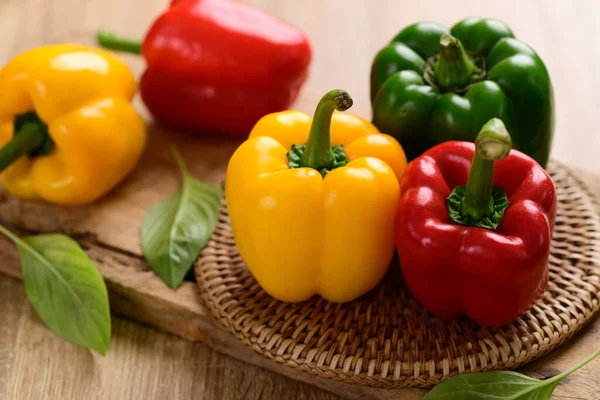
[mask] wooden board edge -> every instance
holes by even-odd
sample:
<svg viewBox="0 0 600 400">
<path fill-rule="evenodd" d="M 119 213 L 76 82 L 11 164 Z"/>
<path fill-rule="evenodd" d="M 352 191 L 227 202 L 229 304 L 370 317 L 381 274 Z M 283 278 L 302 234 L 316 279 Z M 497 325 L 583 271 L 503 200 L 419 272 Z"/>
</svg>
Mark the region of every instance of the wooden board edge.
<svg viewBox="0 0 600 400">
<path fill-rule="evenodd" d="M 197 292 L 197 286 L 191 282 L 185 282 L 176 290 L 169 289 L 147 266 L 141 259 L 106 249 L 88 240 L 83 240 L 79 242 L 100 272 L 104 279 L 108 290 L 111 309 L 113 314 L 132 319 L 162 331 L 176 335 L 190 341 L 204 340 L 203 332 L 200 328 L 204 320 L 210 318 L 209 312 L 203 305 Z M 4 237 L 0 237 L 0 272 L 18 279 L 22 279 L 19 255 L 13 243 Z"/>
<path fill-rule="evenodd" d="M 203 304 L 196 285 L 191 282 L 185 282 L 176 290 L 169 289 L 139 258 L 109 250 L 84 239 L 81 244 L 104 278 L 108 289 L 112 313 L 164 332 L 178 336 L 189 341 L 202 341 L 214 350 L 253 365 L 273 371 L 295 380 L 301 381 L 350 399 L 419 399 L 426 391 L 415 389 L 402 389 L 396 390 L 376 389 L 338 382 L 285 366 L 264 357 L 239 341 L 232 335 L 217 325 L 209 311 Z M 0 236 L 0 273 L 22 280 L 19 257 L 14 245 L 6 238 Z"/>
</svg>

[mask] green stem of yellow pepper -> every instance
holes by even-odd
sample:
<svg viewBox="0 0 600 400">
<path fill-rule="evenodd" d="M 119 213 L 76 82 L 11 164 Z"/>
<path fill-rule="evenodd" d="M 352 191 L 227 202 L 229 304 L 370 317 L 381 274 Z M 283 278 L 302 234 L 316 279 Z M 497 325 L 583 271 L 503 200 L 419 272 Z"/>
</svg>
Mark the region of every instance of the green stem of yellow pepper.
<svg viewBox="0 0 600 400">
<path fill-rule="evenodd" d="M 47 128 L 45 124 L 39 120 L 35 114 L 31 113 L 21 117 L 22 121 L 15 124 L 15 132 L 12 139 L 0 149 L 0 172 L 1 172 L 21 157 L 25 155 L 34 156 L 44 155 L 49 153 L 52 147 L 53 143 L 48 134 Z"/>
<path fill-rule="evenodd" d="M 476 66 L 465 51 L 460 40 L 448 34 L 444 34 L 440 40 L 440 51 L 439 58 L 434 66 L 435 82 L 441 90 L 453 90 L 462 89 L 470 83 L 473 76 L 479 72 Z"/>
<path fill-rule="evenodd" d="M 306 146 L 300 159 L 300 166 L 312 168 L 318 170 L 330 170 L 334 166 L 335 158 L 334 152 L 331 145 L 330 132 L 331 119 L 334 111 L 344 111 L 352 107 L 353 101 L 349 94 L 343 90 L 331 90 L 323 96 L 316 108 L 308 140 Z"/>
</svg>

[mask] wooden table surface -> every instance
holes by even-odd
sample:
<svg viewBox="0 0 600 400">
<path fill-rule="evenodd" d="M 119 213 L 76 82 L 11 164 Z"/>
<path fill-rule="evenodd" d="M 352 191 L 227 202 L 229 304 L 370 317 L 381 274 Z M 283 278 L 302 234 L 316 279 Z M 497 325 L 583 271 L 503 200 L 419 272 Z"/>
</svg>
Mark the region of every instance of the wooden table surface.
<svg viewBox="0 0 600 400">
<path fill-rule="evenodd" d="M 354 112 L 370 118 L 368 99 L 368 73 L 373 55 L 406 24 L 421 20 L 438 21 L 449 25 L 466 16 L 477 15 L 500 18 L 512 27 L 517 36 L 532 45 L 546 62 L 554 84 L 557 110 L 555 139 L 552 156 L 588 173 L 586 179 L 597 186 L 600 173 L 600 135 L 597 130 L 600 78 L 596 72 L 600 71 L 600 2 L 596 0 L 555 0 L 483 2 L 474 0 L 450 1 L 429 0 L 409 1 L 387 0 L 307 0 L 294 2 L 281 0 L 253 0 L 248 2 L 276 14 L 304 30 L 312 40 L 314 52 L 310 78 L 303 91 L 305 98 L 312 98 L 332 88 L 346 88 L 355 99 Z M 219 354 L 202 344 L 194 344 L 114 317 L 112 344 L 108 356 L 101 357 L 62 341 L 51 334 L 35 315 L 25 296 L 21 282 L 0 276 L 0 303 L 3 308 L 0 329 L 0 399 L 277 399 L 333 399 L 337 396 Z M 154 17 L 167 6 L 168 0 L 0 0 L 0 66 L 22 51 L 38 45 L 56 42 L 76 42 L 92 44 L 94 31 L 100 27 L 109 27 L 120 34 L 141 37 Z M 599 346 L 600 319 L 596 318 L 592 323 L 566 345 L 524 369 L 535 377 L 555 375 Z M 597 399 L 600 388 L 600 359 L 558 385 L 555 399 Z M 144 68 L 144 61 L 134 56 L 123 56 L 138 75 Z M 423 391 L 413 391 L 409 397 L 418 399 Z M 139 98 L 136 105 L 145 113 Z"/>
</svg>

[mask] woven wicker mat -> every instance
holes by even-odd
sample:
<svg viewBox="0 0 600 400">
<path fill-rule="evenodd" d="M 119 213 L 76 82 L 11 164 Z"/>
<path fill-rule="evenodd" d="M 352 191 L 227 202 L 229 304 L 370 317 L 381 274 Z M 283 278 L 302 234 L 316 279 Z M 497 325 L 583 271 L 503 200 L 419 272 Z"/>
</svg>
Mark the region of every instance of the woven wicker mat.
<svg viewBox="0 0 600 400">
<path fill-rule="evenodd" d="M 550 282 L 544 297 L 532 309 L 511 325 L 498 328 L 482 327 L 467 318 L 446 320 L 433 317 L 405 290 L 398 266 L 393 264 L 380 285 L 370 293 L 353 302 L 341 305 L 329 303 L 318 297 L 294 305 L 274 300 L 262 290 L 243 263 L 235 247 L 225 204 L 215 233 L 196 264 L 196 269 L 201 295 L 218 322 L 240 340 L 262 355 L 285 365 L 338 381 L 374 387 L 396 388 L 433 386 L 443 379 L 461 372 L 516 368 L 550 351 L 568 339 L 586 323 L 600 307 L 600 222 L 598 203 L 583 184 L 563 165 L 553 162 L 548 169 L 556 185 L 559 204 L 550 260 Z"/>
</svg>

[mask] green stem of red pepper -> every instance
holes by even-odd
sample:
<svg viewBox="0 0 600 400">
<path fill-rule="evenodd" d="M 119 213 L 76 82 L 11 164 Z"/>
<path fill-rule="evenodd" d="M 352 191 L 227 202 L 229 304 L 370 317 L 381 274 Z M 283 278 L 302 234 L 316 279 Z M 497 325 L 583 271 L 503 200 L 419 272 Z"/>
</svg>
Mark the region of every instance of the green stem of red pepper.
<svg viewBox="0 0 600 400">
<path fill-rule="evenodd" d="M 455 222 L 464 225 L 476 226 L 493 230 L 497 228 L 501 221 L 505 211 L 509 205 L 508 199 L 502 188 L 493 186 L 494 170 L 494 162 L 507 157 L 512 147 L 511 137 L 502 121 L 494 117 L 484 125 L 475 140 L 476 150 L 473 157 L 468 179 L 466 186 L 460 186 L 455 188 L 447 200 L 450 218 Z"/>
<path fill-rule="evenodd" d="M 131 53 L 136 54 L 141 54 L 142 43 L 139 41 L 122 38 L 115 35 L 111 32 L 106 30 L 101 30 L 97 35 L 97 41 L 102 47 L 113 50 L 118 51 Z"/>
<path fill-rule="evenodd" d="M 440 40 L 440 51 L 439 58 L 435 64 L 433 70 L 434 70 L 435 82 L 440 89 L 447 91 L 462 89 L 470 83 L 472 79 L 479 71 L 475 64 L 467 54 L 464 49 L 460 40 L 448 34 L 444 34 Z"/>
<path fill-rule="evenodd" d="M 291 150 L 288 154 L 289 163 L 291 168 L 306 167 L 316 169 L 323 175 L 338 167 L 345 165 L 348 161 L 342 146 L 331 146 L 330 129 L 332 116 L 335 110 L 340 111 L 344 111 L 352 107 L 353 101 L 349 94 L 343 90 L 332 90 L 325 94 L 317 105 L 313 119 L 308 140 L 306 145 L 293 145 Z"/>
<path fill-rule="evenodd" d="M 18 117 L 15 123 L 15 132 L 12 139 L 0 149 L 0 173 L 22 156 L 27 155 L 34 157 L 47 154 L 52 150 L 53 143 L 48 133 L 47 126 L 33 113 L 29 113 Z"/>
</svg>

